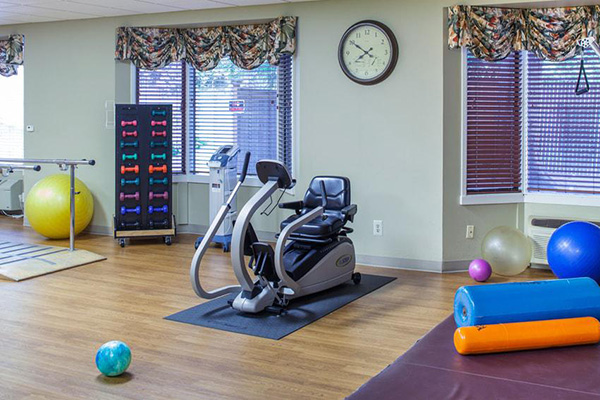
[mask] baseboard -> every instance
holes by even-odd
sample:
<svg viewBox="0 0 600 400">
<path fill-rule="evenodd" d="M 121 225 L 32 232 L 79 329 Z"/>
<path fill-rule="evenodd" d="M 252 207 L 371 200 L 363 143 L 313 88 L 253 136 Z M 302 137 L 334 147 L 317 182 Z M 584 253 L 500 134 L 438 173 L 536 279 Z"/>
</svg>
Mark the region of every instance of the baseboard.
<svg viewBox="0 0 600 400">
<path fill-rule="evenodd" d="M 177 225 L 177 233 L 186 234 L 204 235 L 209 227 L 204 225 L 190 224 Z M 261 231 L 256 231 L 258 239 L 262 241 L 273 242 L 275 241 L 275 235 L 273 232 Z"/>
<path fill-rule="evenodd" d="M 442 264 L 442 272 L 445 273 L 463 272 L 468 271 L 469 263 L 470 265 L 471 260 L 458 260 L 454 261 L 444 261 Z"/>
<path fill-rule="evenodd" d="M 89 234 L 100 235 L 112 236 L 113 235 L 113 231 L 112 227 L 94 225 L 90 225 L 83 231 Z"/>
</svg>

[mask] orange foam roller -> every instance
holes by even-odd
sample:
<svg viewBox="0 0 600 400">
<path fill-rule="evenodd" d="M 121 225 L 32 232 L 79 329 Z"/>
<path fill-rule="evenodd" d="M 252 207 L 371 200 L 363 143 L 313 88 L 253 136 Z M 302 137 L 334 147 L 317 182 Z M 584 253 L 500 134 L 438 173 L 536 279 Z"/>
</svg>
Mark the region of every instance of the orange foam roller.
<svg viewBox="0 0 600 400">
<path fill-rule="evenodd" d="M 592 317 L 574 318 L 537 321 L 471 326 L 457 328 L 454 335 L 454 344 L 457 352 L 463 355 L 493 353 L 567 346 L 598 343 L 600 339 L 600 322 Z"/>
</svg>

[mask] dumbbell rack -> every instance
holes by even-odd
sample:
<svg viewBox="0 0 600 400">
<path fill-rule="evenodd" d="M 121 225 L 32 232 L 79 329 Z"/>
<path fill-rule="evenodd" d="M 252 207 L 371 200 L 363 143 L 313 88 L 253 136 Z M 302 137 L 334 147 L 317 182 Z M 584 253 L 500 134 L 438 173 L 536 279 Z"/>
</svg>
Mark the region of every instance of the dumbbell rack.
<svg viewBox="0 0 600 400">
<path fill-rule="evenodd" d="M 116 104 L 116 146 L 116 168 L 115 173 L 116 181 L 114 227 L 114 236 L 124 248 L 126 238 L 163 237 L 166 244 L 170 246 L 172 238 L 176 235 L 176 226 L 172 208 L 172 105 L 158 105 Z"/>
</svg>

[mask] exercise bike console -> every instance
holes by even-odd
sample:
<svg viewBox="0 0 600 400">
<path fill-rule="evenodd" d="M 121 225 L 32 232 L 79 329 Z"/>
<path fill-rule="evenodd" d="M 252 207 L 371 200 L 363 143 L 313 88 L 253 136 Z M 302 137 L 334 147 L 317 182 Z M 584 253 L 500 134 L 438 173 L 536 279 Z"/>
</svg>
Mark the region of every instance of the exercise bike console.
<svg viewBox="0 0 600 400">
<path fill-rule="evenodd" d="M 295 185 L 296 181 L 290 176 L 289 172 L 283 163 L 275 160 L 260 160 L 256 165 L 256 169 L 259 180 L 264 184 L 270 181 L 277 180 L 279 189 L 290 189 Z"/>
</svg>

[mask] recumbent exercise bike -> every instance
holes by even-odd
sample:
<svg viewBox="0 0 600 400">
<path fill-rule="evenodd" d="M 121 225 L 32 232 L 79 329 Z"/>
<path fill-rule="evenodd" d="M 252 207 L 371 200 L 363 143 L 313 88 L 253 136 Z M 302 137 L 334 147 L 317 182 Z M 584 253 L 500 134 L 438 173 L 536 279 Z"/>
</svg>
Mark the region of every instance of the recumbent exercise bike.
<svg viewBox="0 0 600 400">
<path fill-rule="evenodd" d="M 227 286 L 208 292 L 202 287 L 199 274 L 201 261 L 246 176 L 251 153 L 246 153 L 242 174 L 230 196 L 217 213 L 193 258 L 190 273 L 192 285 L 197 295 L 206 299 L 212 299 L 231 293 L 239 293 L 230 303 L 233 308 L 242 312 L 257 313 L 266 310 L 280 313 L 291 299 L 326 290 L 351 280 L 356 284 L 360 283 L 361 275 L 355 272 L 355 252 L 353 244 L 347 235 L 354 231 L 345 224 L 352 222 L 357 211 L 357 206 L 351 203 L 350 181 L 347 177 L 329 176 L 318 176 L 313 178 L 303 200 L 279 204 L 279 208 L 295 210 L 295 214 L 283 220 L 274 250 L 270 244 L 259 241 L 249 221 L 259 207 L 277 191 L 291 189 L 296 183 L 283 163 L 273 160 L 261 160 L 256 165 L 257 176 L 264 185 L 241 209 L 235 223 L 232 235 L 231 258 L 234 271 L 240 285 Z M 256 280 L 250 278 L 249 269 L 255 274 Z M 250 257 L 248 268 L 245 257 Z"/>
</svg>

